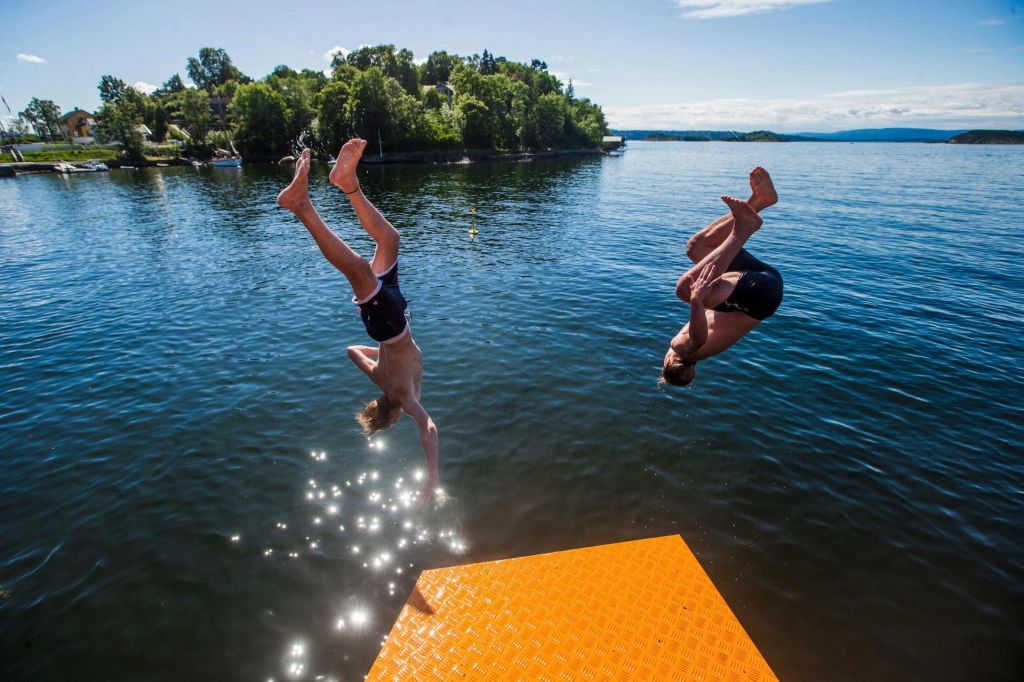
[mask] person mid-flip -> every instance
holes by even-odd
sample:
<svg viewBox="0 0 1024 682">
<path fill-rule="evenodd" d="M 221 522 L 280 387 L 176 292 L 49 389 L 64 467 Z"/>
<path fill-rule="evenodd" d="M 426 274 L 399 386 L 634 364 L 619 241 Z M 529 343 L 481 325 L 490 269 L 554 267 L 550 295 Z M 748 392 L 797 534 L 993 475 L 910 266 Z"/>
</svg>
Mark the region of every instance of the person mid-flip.
<svg viewBox="0 0 1024 682">
<path fill-rule="evenodd" d="M 322 220 L 312 205 L 308 192 L 310 149 L 304 149 L 297 161 L 294 179 L 278 196 L 278 204 L 288 209 L 304 224 L 328 261 L 346 277 L 354 293 L 353 300 L 369 335 L 380 347 L 352 346 L 347 349 L 348 357 L 382 392 L 380 397 L 368 403 L 356 417 L 368 436 L 388 428 L 397 422 L 403 411 L 416 421 L 430 473 L 419 497 L 422 503 L 430 498 L 438 482 L 438 433 L 433 421 L 420 402 L 422 375 L 421 351 L 413 339 L 405 312 L 407 304 L 399 288 L 398 273 L 399 234 L 364 195 L 355 172 L 367 141 L 353 138 L 342 147 L 330 176 L 330 182 L 340 188 L 348 198 L 362 226 L 376 242 L 373 261 L 367 262 L 332 231 Z"/>
<path fill-rule="evenodd" d="M 672 339 L 663 361 L 662 382 L 684 387 L 694 379 L 696 362 L 725 351 L 777 310 L 782 301 L 783 283 L 780 272 L 749 254 L 742 246 L 764 222 L 757 213 L 777 202 L 777 194 L 769 174 L 759 166 L 750 172 L 751 197 L 746 201 L 722 195 L 730 212 L 705 227 L 688 240 L 685 253 L 696 264 L 678 279 L 675 295 L 691 306 L 690 320 Z"/>
</svg>

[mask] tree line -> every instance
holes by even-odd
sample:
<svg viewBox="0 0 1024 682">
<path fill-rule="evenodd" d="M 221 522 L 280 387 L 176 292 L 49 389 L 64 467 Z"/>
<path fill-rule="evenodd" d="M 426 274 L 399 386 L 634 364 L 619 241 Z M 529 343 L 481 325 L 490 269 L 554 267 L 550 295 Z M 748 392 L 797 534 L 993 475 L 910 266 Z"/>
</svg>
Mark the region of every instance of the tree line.
<svg viewBox="0 0 1024 682">
<path fill-rule="evenodd" d="M 528 64 L 514 62 L 484 50 L 482 55 L 461 56 L 437 50 L 417 65 L 412 51 L 381 44 L 335 55 L 328 72 L 279 66 L 258 81 L 240 72 L 223 49 L 203 48 L 186 62 L 186 72 L 194 87 L 189 87 L 177 73 L 152 93 L 144 94 L 112 75 L 103 75 L 98 86 L 103 104 L 95 116 L 99 138 L 121 142 L 128 156 L 140 156 L 144 145 L 136 127 L 145 123 L 156 142 L 183 137 L 189 154 L 206 155 L 228 135 L 243 155 L 270 157 L 290 153 L 298 142 L 331 151 L 353 136 L 365 137 L 375 146 L 379 138 L 386 152 L 469 148 L 505 151 L 595 147 L 609 130 L 600 106 L 575 94 L 571 81 L 565 85 L 548 71 L 546 63 L 535 59 Z M 52 102 L 34 99 L 21 115 L 22 125 L 31 127 L 46 140 L 59 134 L 60 110 Z M 211 109 L 210 102 L 226 104 L 218 117 Z"/>
</svg>

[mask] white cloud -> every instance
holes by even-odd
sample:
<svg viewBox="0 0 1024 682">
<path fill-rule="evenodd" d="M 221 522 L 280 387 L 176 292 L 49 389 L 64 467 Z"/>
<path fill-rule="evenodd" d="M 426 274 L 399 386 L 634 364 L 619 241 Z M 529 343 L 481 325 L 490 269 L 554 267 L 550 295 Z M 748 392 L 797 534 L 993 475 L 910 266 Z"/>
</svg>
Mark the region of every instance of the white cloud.
<svg viewBox="0 0 1024 682">
<path fill-rule="evenodd" d="M 1005 24 L 1005 21 L 1000 19 L 986 19 L 978 22 L 979 25 L 984 26 L 996 26 Z"/>
<path fill-rule="evenodd" d="M 989 85 L 968 83 L 929 87 L 925 86 L 843 92 L 799 99 L 722 99 L 699 102 L 630 107 L 604 107 L 611 126 L 620 129 L 727 130 L 747 131 L 765 129 L 781 132 L 827 132 L 844 129 L 882 127 L 925 127 L 958 128 L 989 127 L 1018 129 L 1024 127 L 1024 85 Z"/>
<path fill-rule="evenodd" d="M 45 59 L 35 55 L 31 54 L 18 53 L 15 58 L 19 61 L 31 63 L 45 63 Z"/>
<path fill-rule="evenodd" d="M 576 79 L 570 73 L 556 70 L 550 70 L 549 73 L 554 76 L 560 81 L 567 86 L 571 79 L 574 87 L 575 88 L 584 87 L 589 87 L 593 85 L 593 83 L 589 81 Z"/>
<path fill-rule="evenodd" d="M 968 48 L 963 51 L 969 54 L 988 53 L 993 52 L 993 48 Z"/>
<path fill-rule="evenodd" d="M 684 10 L 683 18 L 690 19 L 709 19 L 733 17 L 768 12 L 801 5 L 820 4 L 832 0 L 676 0 L 679 7 Z"/>
<path fill-rule="evenodd" d="M 136 90 L 145 94 L 151 94 L 158 89 L 158 86 L 141 81 L 137 81 L 139 82 L 134 83 L 132 87 Z"/>
<path fill-rule="evenodd" d="M 323 57 L 325 61 L 331 62 L 336 54 L 344 57 L 348 55 L 351 51 L 348 49 L 339 45 L 336 45 L 324 53 Z"/>
<path fill-rule="evenodd" d="M 427 61 L 428 57 L 422 57 L 418 58 L 413 58 L 413 63 L 418 66 L 424 65 Z"/>
</svg>

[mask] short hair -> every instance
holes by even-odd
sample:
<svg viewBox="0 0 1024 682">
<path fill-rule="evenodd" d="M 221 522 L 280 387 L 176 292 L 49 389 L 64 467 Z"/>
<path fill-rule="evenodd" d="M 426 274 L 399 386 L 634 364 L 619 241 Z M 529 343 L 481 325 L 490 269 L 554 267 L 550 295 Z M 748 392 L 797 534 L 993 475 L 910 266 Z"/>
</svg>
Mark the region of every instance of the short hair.
<svg viewBox="0 0 1024 682">
<path fill-rule="evenodd" d="M 676 386 L 684 387 L 691 383 L 695 375 L 696 362 L 675 362 L 667 365 L 663 368 L 662 374 L 659 380 L 659 385 L 670 384 Z"/>
<path fill-rule="evenodd" d="M 390 400 L 387 396 L 382 394 L 379 398 L 366 404 L 363 409 L 356 413 L 356 418 L 367 436 L 371 436 L 390 427 L 397 422 L 401 414 L 401 406 L 397 403 Z"/>
</svg>

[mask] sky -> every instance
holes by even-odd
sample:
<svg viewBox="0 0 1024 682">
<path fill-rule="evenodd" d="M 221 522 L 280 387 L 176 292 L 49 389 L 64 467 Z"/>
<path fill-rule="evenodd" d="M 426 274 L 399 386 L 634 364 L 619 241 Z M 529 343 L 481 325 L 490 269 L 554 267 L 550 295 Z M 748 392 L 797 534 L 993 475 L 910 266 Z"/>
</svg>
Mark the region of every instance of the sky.
<svg viewBox="0 0 1024 682">
<path fill-rule="evenodd" d="M 143 90 L 155 87 L 177 72 L 186 80 L 185 61 L 205 46 L 224 48 L 243 73 L 259 79 L 279 64 L 320 70 L 328 66 L 330 50 L 384 43 L 409 48 L 419 59 L 438 49 L 465 55 L 487 50 L 515 61 L 543 60 L 562 80 L 572 79 L 577 94 L 601 104 L 613 129 L 773 130 L 779 132 L 827 132 L 859 128 L 900 127 L 1024 129 L 1024 0 L 501 0 L 394 0 L 311 2 L 98 0 L 85 6 L 3 0 L 4 33 L 0 41 L 0 92 L 16 115 L 33 96 L 53 100 L 65 111 L 98 108 L 97 84 L 102 74 L 113 74 Z"/>
</svg>

